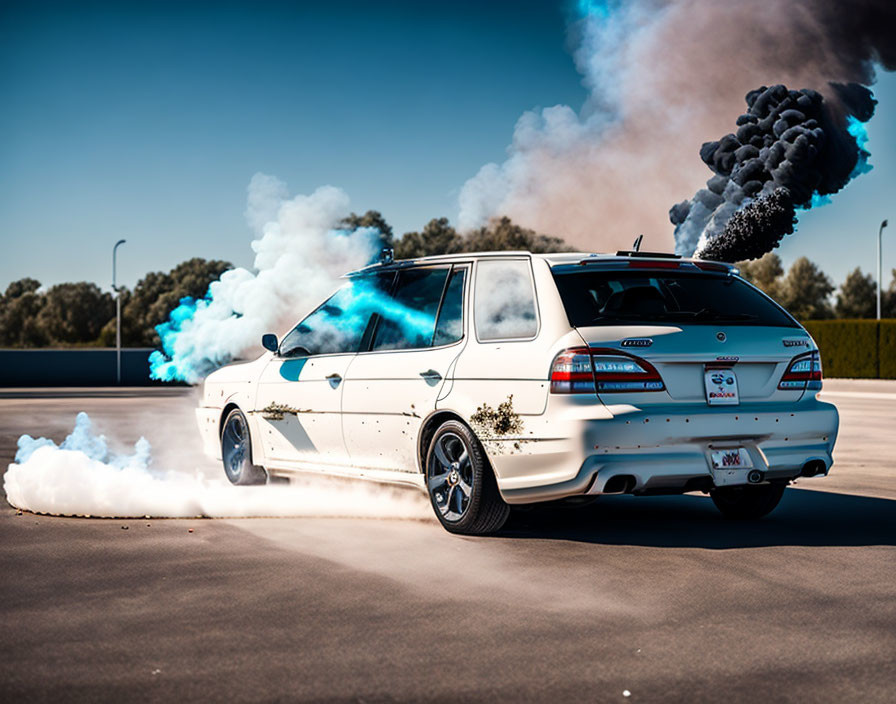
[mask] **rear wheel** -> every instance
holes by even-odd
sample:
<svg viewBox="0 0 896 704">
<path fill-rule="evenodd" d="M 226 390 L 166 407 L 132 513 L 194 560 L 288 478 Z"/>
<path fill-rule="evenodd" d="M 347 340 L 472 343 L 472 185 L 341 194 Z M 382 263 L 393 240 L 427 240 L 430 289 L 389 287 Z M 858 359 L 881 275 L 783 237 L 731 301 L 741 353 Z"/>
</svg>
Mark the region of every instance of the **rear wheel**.
<svg viewBox="0 0 896 704">
<path fill-rule="evenodd" d="M 428 493 L 438 519 L 449 532 L 470 535 L 491 533 L 500 529 L 506 521 L 510 511 L 509 507 L 501 498 L 493 475 L 480 443 L 470 429 L 458 421 L 447 421 L 438 428 L 431 439 L 425 466 L 425 474 Z"/>
<path fill-rule="evenodd" d="M 749 485 L 717 488 L 710 491 L 710 495 L 715 505 L 725 517 L 735 519 L 758 519 L 770 513 L 779 504 L 787 484 L 781 483 L 775 483 L 756 486 Z"/>
<path fill-rule="evenodd" d="M 244 414 L 238 409 L 233 409 L 225 419 L 221 438 L 222 456 L 225 473 L 230 482 L 236 485 L 250 485 L 265 484 L 267 477 L 265 470 L 251 463 L 251 443 L 248 424 Z"/>
</svg>

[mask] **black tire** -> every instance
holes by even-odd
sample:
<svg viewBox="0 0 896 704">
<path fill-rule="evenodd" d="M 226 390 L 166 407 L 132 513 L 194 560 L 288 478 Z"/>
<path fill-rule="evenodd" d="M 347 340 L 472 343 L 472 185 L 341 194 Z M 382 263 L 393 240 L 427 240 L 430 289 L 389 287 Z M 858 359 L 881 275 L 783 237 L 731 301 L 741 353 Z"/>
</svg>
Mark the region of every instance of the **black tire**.
<svg viewBox="0 0 896 704">
<path fill-rule="evenodd" d="M 479 535 L 495 532 L 503 526 L 509 516 L 510 508 L 501 498 L 494 476 L 481 444 L 469 428 L 460 422 L 451 420 L 444 423 L 437 429 L 430 441 L 425 464 L 425 477 L 427 489 L 435 514 L 445 529 L 452 533 L 468 535 Z"/>
<path fill-rule="evenodd" d="M 234 409 L 226 416 L 222 429 L 221 437 L 222 457 L 225 474 L 231 483 L 237 485 L 252 485 L 265 484 L 267 480 L 267 474 L 263 468 L 252 464 L 250 432 L 245 415 L 238 409 Z"/>
<path fill-rule="evenodd" d="M 710 495 L 715 505 L 727 519 L 758 519 L 770 513 L 779 503 L 787 486 L 783 482 L 754 486 L 749 485 L 717 488 L 710 491 Z"/>
</svg>

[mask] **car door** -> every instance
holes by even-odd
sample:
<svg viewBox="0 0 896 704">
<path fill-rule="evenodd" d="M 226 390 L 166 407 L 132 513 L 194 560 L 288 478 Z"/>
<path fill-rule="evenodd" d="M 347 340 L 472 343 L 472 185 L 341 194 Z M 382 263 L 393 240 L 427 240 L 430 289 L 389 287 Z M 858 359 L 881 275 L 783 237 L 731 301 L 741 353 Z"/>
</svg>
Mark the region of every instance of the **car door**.
<svg viewBox="0 0 896 704">
<path fill-rule="evenodd" d="M 277 463 L 299 462 L 307 464 L 346 465 L 348 461 L 340 414 L 346 373 L 357 352 L 368 326 L 372 313 L 368 292 L 390 286 L 395 274 L 391 273 L 355 277 L 302 321 L 283 338 L 276 353 L 262 372 L 256 396 L 256 413 L 267 460 Z"/>
<path fill-rule="evenodd" d="M 398 274 L 389 304 L 380 310 L 372 326 L 368 346 L 352 361 L 345 378 L 343 396 L 343 429 L 352 464 L 358 467 L 415 472 L 417 440 L 422 422 L 434 408 L 452 367 L 465 343 L 464 330 L 465 291 L 469 273 L 469 265 L 404 268 Z"/>
</svg>

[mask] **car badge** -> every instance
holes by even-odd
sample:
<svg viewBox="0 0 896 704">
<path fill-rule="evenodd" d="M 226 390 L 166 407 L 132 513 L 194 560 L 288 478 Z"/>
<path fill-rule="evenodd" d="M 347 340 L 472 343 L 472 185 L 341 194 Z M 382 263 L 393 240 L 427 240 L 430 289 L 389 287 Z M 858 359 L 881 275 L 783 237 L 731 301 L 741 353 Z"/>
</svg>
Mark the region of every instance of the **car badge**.
<svg viewBox="0 0 896 704">
<path fill-rule="evenodd" d="M 722 332 L 718 332 L 716 335 L 717 340 L 720 342 L 724 342 L 728 339 L 726 333 Z"/>
<path fill-rule="evenodd" d="M 782 342 L 785 347 L 808 346 L 809 342 L 808 338 L 797 338 L 795 339 L 783 339 Z"/>
<path fill-rule="evenodd" d="M 636 347 L 643 348 L 651 346 L 653 344 L 653 340 L 650 338 L 629 338 L 622 341 L 621 344 L 622 347 Z"/>
<path fill-rule="evenodd" d="M 717 362 L 726 362 L 735 363 L 739 361 L 739 356 L 732 356 L 717 356 L 716 359 Z"/>
</svg>

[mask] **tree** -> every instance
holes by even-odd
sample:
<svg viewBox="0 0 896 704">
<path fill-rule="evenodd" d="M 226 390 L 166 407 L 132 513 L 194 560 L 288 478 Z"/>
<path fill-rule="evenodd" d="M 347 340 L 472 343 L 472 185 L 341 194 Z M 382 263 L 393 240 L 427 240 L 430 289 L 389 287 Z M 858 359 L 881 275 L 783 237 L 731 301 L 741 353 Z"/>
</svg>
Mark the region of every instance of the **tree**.
<svg viewBox="0 0 896 704">
<path fill-rule="evenodd" d="M 39 281 L 29 277 L 11 282 L 3 295 L 3 300 L 12 300 L 28 293 L 33 293 L 37 292 L 41 285 Z"/>
<path fill-rule="evenodd" d="M 406 259 L 439 254 L 447 254 L 462 251 L 464 240 L 449 223 L 446 217 L 431 219 L 424 227 L 422 232 L 409 232 L 404 234 L 402 238 L 395 242 L 395 258 L 400 259 Z"/>
<path fill-rule="evenodd" d="M 349 230 L 355 230 L 361 228 L 375 228 L 380 234 L 380 246 L 383 248 L 389 248 L 393 247 L 393 230 L 379 211 L 369 210 L 362 215 L 351 213 L 341 221 L 341 226 Z"/>
<path fill-rule="evenodd" d="M 104 292 L 95 284 L 87 282 L 57 284 L 45 293 L 44 302 L 37 316 L 37 322 L 50 344 L 72 344 L 96 341 L 103 327 L 115 313 L 114 299 L 110 293 Z"/>
<path fill-rule="evenodd" d="M 233 267 L 229 262 L 218 260 L 207 260 L 203 258 L 194 258 L 179 264 L 168 273 L 150 272 L 139 281 L 132 292 L 126 290 L 122 291 L 122 344 L 138 346 L 156 346 L 160 343 L 154 327 L 168 320 L 169 313 L 176 308 L 183 297 L 200 298 L 206 296 L 210 284 L 219 279 L 222 273 Z M 115 321 L 113 317 L 102 331 L 101 342 L 107 346 L 115 343 Z"/>
<path fill-rule="evenodd" d="M 773 298 L 777 300 L 781 298 L 782 277 L 784 273 L 783 267 L 779 256 L 773 252 L 769 252 L 757 260 L 739 262 L 737 265 L 743 277 Z"/>
<path fill-rule="evenodd" d="M 837 297 L 836 310 L 837 318 L 876 318 L 876 284 L 870 274 L 864 276 L 857 267 L 846 278 Z"/>
<path fill-rule="evenodd" d="M 471 252 L 478 251 L 525 250 L 535 253 L 575 251 L 560 238 L 544 235 L 515 224 L 507 216 L 491 219 L 487 225 L 471 232 L 464 239 L 463 251 Z"/>
<path fill-rule="evenodd" d="M 47 339 L 38 323 L 38 315 L 45 302 L 42 294 L 38 293 L 40 282 L 29 277 L 10 283 L 0 300 L 0 344 L 15 347 L 46 345 Z"/>
<path fill-rule="evenodd" d="M 424 256 L 462 252 L 511 250 L 527 250 L 535 253 L 573 251 L 561 238 L 543 235 L 514 223 L 507 217 L 495 218 L 486 225 L 465 235 L 460 235 L 450 224 L 446 217 L 429 220 L 422 232 L 409 232 L 395 242 L 395 256 L 399 259 L 416 258 Z"/>
<path fill-rule="evenodd" d="M 833 317 L 833 311 L 827 297 L 834 291 L 834 287 L 829 278 L 813 263 L 805 257 L 801 257 L 794 262 L 782 284 L 780 303 L 799 319 L 823 319 Z"/>
</svg>

